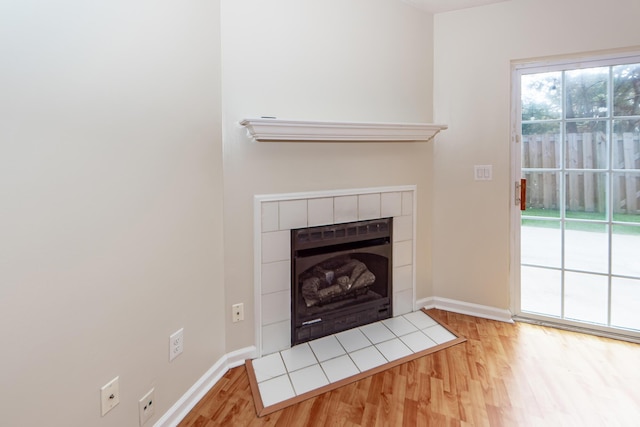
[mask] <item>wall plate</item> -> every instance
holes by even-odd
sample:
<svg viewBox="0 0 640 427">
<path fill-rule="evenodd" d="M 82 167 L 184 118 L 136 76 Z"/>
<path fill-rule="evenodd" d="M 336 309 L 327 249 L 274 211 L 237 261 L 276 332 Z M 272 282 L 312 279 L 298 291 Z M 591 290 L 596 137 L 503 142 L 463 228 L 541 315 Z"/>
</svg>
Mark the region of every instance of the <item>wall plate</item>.
<svg viewBox="0 0 640 427">
<path fill-rule="evenodd" d="M 120 399 L 119 390 L 119 376 L 113 379 L 108 383 L 104 385 L 101 389 L 101 415 L 103 416 L 119 403 Z"/>
<path fill-rule="evenodd" d="M 155 411 L 155 392 L 153 387 L 148 393 L 139 400 L 139 418 L 140 426 L 142 426 L 154 415 Z"/>
<path fill-rule="evenodd" d="M 173 361 L 176 357 L 182 353 L 184 348 L 184 338 L 183 336 L 184 328 L 182 328 L 172 334 L 169 339 L 170 346 L 169 347 L 169 361 Z"/>
</svg>

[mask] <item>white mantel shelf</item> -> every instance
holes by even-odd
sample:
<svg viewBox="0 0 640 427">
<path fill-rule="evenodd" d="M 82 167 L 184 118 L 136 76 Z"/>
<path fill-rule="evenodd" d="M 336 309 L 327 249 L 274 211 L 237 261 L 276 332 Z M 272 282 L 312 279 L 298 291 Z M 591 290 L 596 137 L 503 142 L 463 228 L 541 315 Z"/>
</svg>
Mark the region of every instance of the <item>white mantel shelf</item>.
<svg viewBox="0 0 640 427">
<path fill-rule="evenodd" d="M 251 118 L 242 120 L 240 124 L 246 127 L 251 136 L 257 141 L 264 142 L 425 142 L 431 140 L 439 131 L 447 129 L 447 125 L 443 125 L 420 123 L 377 123 L 355 122 L 337 122 L 290 120 L 270 118 Z"/>
</svg>

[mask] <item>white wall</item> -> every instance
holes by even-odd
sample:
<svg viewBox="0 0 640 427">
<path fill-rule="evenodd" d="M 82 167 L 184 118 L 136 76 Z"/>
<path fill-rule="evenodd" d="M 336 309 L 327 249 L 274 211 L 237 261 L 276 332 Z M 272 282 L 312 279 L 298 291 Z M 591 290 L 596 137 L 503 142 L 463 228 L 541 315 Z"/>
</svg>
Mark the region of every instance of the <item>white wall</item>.
<svg viewBox="0 0 640 427">
<path fill-rule="evenodd" d="M 223 125 L 225 181 L 225 281 L 227 288 L 227 317 L 232 303 L 244 302 L 246 321 L 227 325 L 228 349 L 237 349 L 254 343 L 253 288 L 253 195 L 262 194 L 412 184 L 418 185 L 418 257 L 422 262 L 417 271 L 418 299 L 431 295 L 430 273 L 431 183 L 432 143 L 257 143 L 250 140 L 238 122 L 247 117 L 276 116 L 280 118 L 341 121 L 430 122 L 432 118 L 432 16 L 397 0 L 271 0 L 229 0 L 222 2 Z"/>
<path fill-rule="evenodd" d="M 640 14 L 640 3 L 636 0 L 614 0 L 606 2 L 577 0 L 514 0 L 489 6 L 436 15 L 434 22 L 434 101 L 435 121 L 449 124 L 449 129 L 439 137 L 435 147 L 434 213 L 433 290 L 436 296 L 505 309 L 509 308 L 510 228 L 510 97 L 511 61 L 560 55 L 572 55 L 589 51 L 614 50 L 640 44 L 637 18 Z M 494 181 L 489 182 L 474 182 L 473 164 L 493 164 Z"/>
<path fill-rule="evenodd" d="M 155 421 L 225 353 L 222 233 L 222 152 L 221 147 L 219 3 L 215 1 L 79 1 L 49 2 L 22 0 L 0 3 L 0 289 L 0 424 L 6 426 L 138 426 L 137 401 L 153 386 L 156 390 Z M 99 388 L 119 374 L 122 403 L 104 417 L 100 417 Z M 173 362 L 168 363 L 168 336 L 184 326 L 185 352 Z"/>
</svg>

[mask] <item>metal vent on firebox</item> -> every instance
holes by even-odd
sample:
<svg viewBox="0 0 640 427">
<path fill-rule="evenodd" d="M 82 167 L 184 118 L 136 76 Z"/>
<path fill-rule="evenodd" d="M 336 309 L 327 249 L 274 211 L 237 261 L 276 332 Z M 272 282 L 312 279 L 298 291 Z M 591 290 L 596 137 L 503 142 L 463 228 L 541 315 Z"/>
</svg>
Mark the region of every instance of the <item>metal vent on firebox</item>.
<svg viewBox="0 0 640 427">
<path fill-rule="evenodd" d="M 298 229 L 293 231 L 295 244 L 298 249 L 304 249 L 308 247 L 318 247 L 328 245 L 334 245 L 356 241 L 373 239 L 389 236 L 389 218 L 355 222 L 353 223 L 336 224 L 322 227 L 317 227 Z"/>
</svg>

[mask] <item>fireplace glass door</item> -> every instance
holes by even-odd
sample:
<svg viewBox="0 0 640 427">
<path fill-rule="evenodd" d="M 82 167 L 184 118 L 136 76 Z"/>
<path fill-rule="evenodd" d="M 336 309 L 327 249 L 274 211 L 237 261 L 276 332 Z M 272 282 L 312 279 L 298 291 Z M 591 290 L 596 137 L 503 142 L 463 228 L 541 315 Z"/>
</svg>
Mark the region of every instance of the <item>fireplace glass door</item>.
<svg viewBox="0 0 640 427">
<path fill-rule="evenodd" d="M 292 345 L 308 341 L 355 327 L 392 317 L 392 278 L 391 271 L 392 251 L 392 217 L 358 222 L 292 230 Z"/>
</svg>

